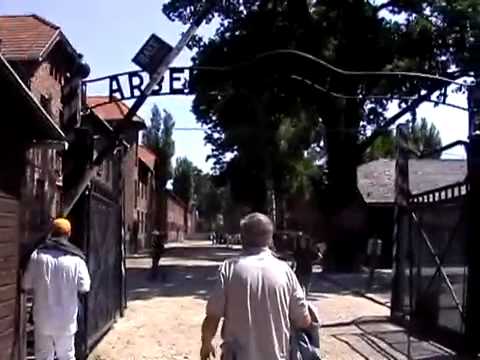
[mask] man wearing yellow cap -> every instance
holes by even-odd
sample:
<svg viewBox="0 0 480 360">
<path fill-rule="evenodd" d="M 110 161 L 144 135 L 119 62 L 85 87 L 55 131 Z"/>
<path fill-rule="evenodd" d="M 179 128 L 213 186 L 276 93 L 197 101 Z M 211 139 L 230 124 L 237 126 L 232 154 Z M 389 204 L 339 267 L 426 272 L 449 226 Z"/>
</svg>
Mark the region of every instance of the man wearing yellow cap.
<svg viewBox="0 0 480 360">
<path fill-rule="evenodd" d="M 68 241 L 71 234 L 71 224 L 67 219 L 59 218 L 54 221 L 51 235 L 33 253 L 24 276 L 24 288 L 33 290 L 34 302 L 35 340 L 35 359 L 40 360 L 54 360 L 55 356 L 59 360 L 75 360 L 74 338 L 77 328 L 78 300 L 78 293 L 87 293 L 90 288 L 90 278 L 83 252 Z"/>
</svg>

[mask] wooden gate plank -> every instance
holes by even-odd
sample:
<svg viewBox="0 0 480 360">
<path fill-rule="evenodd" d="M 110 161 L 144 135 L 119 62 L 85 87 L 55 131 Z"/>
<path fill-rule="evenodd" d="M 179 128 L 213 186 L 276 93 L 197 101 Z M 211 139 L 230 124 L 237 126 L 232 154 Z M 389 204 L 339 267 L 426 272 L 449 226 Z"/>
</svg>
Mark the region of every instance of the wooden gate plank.
<svg viewBox="0 0 480 360">
<path fill-rule="evenodd" d="M 15 300 L 11 300 L 1 303 L 0 304 L 0 318 L 2 318 L 14 313 L 15 309 Z"/>
<path fill-rule="evenodd" d="M 16 255 L 8 256 L 4 256 L 2 252 L 2 255 L 0 255 L 0 271 L 12 269 L 16 269 L 18 264 L 18 258 Z"/>
<path fill-rule="evenodd" d="M 3 356 L 2 359 L 8 359 L 12 351 L 13 342 L 14 338 L 14 333 L 13 329 L 0 334 L 0 354 Z"/>
<path fill-rule="evenodd" d="M 0 318 L 0 334 L 8 331 L 14 329 L 14 316 L 13 312 L 10 316 L 2 318 Z"/>
<path fill-rule="evenodd" d="M 11 243 L 0 243 L 0 257 L 4 257 L 15 256 L 17 255 L 17 249 L 18 245 L 17 243 L 12 241 Z"/>
<path fill-rule="evenodd" d="M 17 277 L 17 273 L 16 268 L 15 268 L 7 270 L 1 271 L 0 272 L 0 286 L 9 285 L 15 285 L 16 283 Z"/>
<path fill-rule="evenodd" d="M 15 300 L 16 296 L 16 285 L 9 285 L 5 286 L 0 286 L 0 302 L 4 302 L 12 300 Z"/>
</svg>

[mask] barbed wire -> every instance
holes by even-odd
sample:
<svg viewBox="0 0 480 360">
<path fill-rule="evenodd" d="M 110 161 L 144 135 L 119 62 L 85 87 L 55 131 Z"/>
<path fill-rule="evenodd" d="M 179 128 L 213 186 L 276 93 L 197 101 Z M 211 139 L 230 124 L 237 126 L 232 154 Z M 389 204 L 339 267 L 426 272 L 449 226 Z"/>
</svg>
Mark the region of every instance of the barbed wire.
<svg viewBox="0 0 480 360">
<path fill-rule="evenodd" d="M 345 95 L 334 92 L 325 88 L 306 79 L 294 75 L 290 78 L 297 80 L 302 81 L 313 87 L 318 90 L 326 93 L 332 96 L 344 99 L 362 99 L 360 98 L 369 99 L 383 99 L 411 101 L 416 100 L 419 96 L 406 96 L 384 95 Z M 424 101 L 436 104 L 454 108 L 458 110 L 466 111 L 470 110 L 468 108 L 458 105 L 431 99 L 429 99 Z"/>
<path fill-rule="evenodd" d="M 475 85 L 473 84 L 467 84 L 457 80 L 453 80 L 445 76 L 427 74 L 418 72 L 396 71 L 354 71 L 342 69 L 314 56 L 298 50 L 284 49 L 280 49 L 262 53 L 255 56 L 253 59 L 235 64 L 224 66 L 192 66 L 192 69 L 210 71 L 222 71 L 226 72 L 234 70 L 238 68 L 246 67 L 250 66 L 263 59 L 277 55 L 295 55 L 321 66 L 335 73 L 345 76 L 358 76 L 381 77 L 411 77 L 429 80 L 441 81 L 449 84 L 467 88 Z"/>
</svg>

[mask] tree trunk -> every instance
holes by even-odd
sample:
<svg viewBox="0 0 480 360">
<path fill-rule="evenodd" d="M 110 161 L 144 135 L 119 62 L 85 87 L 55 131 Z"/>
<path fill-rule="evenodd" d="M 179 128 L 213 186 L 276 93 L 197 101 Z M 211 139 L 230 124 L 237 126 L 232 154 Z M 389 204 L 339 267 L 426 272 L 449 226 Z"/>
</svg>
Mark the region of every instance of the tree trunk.
<svg viewBox="0 0 480 360">
<path fill-rule="evenodd" d="M 357 145 L 358 135 L 357 131 L 360 118 L 360 108 L 358 102 L 350 100 L 337 108 L 326 121 L 327 132 L 326 138 L 328 153 L 328 185 L 326 195 L 326 200 L 329 228 L 328 247 L 326 263 L 334 271 L 351 271 L 355 269 L 359 253 L 358 238 L 355 233 L 354 214 L 355 210 L 346 212 L 345 210 L 352 209 L 358 199 L 357 176 Z"/>
<path fill-rule="evenodd" d="M 287 212 L 286 205 L 285 192 L 281 191 L 281 187 L 276 187 L 274 191 L 275 195 L 276 205 L 276 229 L 280 231 L 285 230 L 286 230 L 286 210 Z"/>
</svg>

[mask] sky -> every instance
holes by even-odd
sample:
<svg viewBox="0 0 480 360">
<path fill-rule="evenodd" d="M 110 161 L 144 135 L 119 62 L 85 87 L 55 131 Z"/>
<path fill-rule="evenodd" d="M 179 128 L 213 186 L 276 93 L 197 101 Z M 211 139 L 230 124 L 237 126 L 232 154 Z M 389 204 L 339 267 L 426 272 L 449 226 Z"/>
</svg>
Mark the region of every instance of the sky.
<svg viewBox="0 0 480 360">
<path fill-rule="evenodd" d="M 0 14 L 36 14 L 44 17 L 59 26 L 78 52 L 82 53 L 91 70 L 90 78 L 94 78 L 127 71 L 139 69 L 130 61 L 150 35 L 155 33 L 173 46 L 178 40 L 186 27 L 179 23 L 170 22 L 162 13 L 163 0 L 33 0 L 0 0 Z M 436 108 L 426 103 L 419 108 L 418 117 L 423 116 L 435 124 L 440 131 L 444 144 L 466 138 L 468 125 L 466 112 L 441 106 Z M 171 96 L 151 97 L 140 110 L 139 115 L 149 120 L 151 107 L 154 103 L 172 113 L 178 128 L 199 128 L 191 111 L 192 96 Z M 196 166 L 208 172 L 211 164 L 205 161 L 210 149 L 203 141 L 203 131 L 177 131 L 173 132 L 176 145 L 176 157 L 187 156 Z M 173 65 L 180 66 L 189 66 L 192 53 L 186 50 L 176 60 Z M 453 95 L 449 102 L 466 107 L 465 96 Z M 214 26 L 203 25 L 199 33 L 208 38 L 214 31 Z M 458 158 L 464 153 L 461 149 L 452 149 L 444 157 Z M 89 93 L 89 95 L 107 95 L 107 89 L 95 89 L 96 93 Z"/>
</svg>

